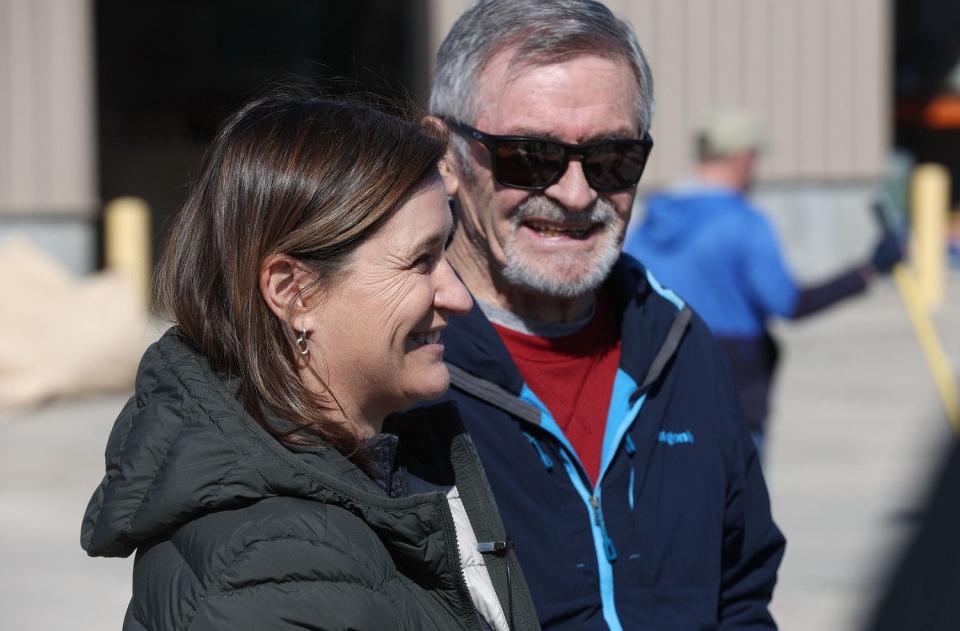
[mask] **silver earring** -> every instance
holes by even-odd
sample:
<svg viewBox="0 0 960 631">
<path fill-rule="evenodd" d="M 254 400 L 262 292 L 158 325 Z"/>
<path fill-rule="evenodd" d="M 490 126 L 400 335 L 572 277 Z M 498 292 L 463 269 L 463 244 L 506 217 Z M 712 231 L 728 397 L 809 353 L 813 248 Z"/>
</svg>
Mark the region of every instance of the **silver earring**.
<svg viewBox="0 0 960 631">
<path fill-rule="evenodd" d="M 301 356 L 306 356 L 309 352 L 309 343 L 307 337 L 307 333 L 304 328 L 296 339 L 296 344 L 298 351 Z"/>
</svg>

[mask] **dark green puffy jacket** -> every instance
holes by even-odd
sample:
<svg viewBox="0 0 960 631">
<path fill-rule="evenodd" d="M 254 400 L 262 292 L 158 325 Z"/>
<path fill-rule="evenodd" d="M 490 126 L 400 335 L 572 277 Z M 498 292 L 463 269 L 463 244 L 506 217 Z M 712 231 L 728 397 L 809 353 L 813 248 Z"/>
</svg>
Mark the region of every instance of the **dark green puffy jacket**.
<svg viewBox="0 0 960 631">
<path fill-rule="evenodd" d="M 426 630 L 481 629 L 481 623 L 464 581 L 449 503 L 441 491 L 390 499 L 370 478 L 333 449 L 292 452 L 264 431 L 246 412 L 205 361 L 172 330 L 148 350 L 141 363 L 135 393 L 118 418 L 106 448 L 106 474 L 87 508 L 82 527 L 82 546 L 91 556 L 127 556 L 136 549 L 132 598 L 123 627 L 129 631 L 287 629 Z M 504 529 L 472 444 L 451 407 L 442 406 L 400 415 L 389 420 L 417 476 L 434 485 L 456 484 L 479 542 L 505 541 Z M 499 601 L 516 629 L 538 629 L 535 612 L 513 552 L 483 555 Z"/>
</svg>

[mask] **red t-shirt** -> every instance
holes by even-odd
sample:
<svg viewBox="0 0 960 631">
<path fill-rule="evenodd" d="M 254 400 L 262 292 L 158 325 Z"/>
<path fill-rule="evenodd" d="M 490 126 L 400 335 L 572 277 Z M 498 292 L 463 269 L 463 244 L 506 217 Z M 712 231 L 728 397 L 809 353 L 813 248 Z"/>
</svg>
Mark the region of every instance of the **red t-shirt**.
<svg viewBox="0 0 960 631">
<path fill-rule="evenodd" d="M 592 483 L 596 483 L 601 463 L 602 447 L 609 404 L 620 357 L 620 341 L 614 302 L 608 292 L 600 291 L 594 317 L 584 328 L 573 334 L 561 337 L 545 338 L 518 332 L 498 324 L 494 326 L 511 355 L 526 383 L 545 405 L 577 453 Z"/>
</svg>

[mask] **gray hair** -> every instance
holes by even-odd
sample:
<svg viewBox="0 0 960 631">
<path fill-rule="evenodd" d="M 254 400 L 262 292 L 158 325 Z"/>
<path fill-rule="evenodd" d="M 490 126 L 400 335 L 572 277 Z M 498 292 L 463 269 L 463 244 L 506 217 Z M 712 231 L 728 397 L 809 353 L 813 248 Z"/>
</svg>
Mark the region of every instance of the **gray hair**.
<svg viewBox="0 0 960 631">
<path fill-rule="evenodd" d="M 591 53 L 623 57 L 629 61 L 638 86 L 635 102 L 636 119 L 640 133 L 649 130 L 653 113 L 653 82 L 650 69 L 631 26 L 596 0 L 479 0 L 459 17 L 442 43 L 438 52 L 429 105 L 430 114 L 469 123 L 475 122 L 481 107 L 476 98 L 476 86 L 481 72 L 493 56 L 506 48 L 516 46 L 516 52 L 513 62 L 534 64 L 559 61 L 584 53 Z"/>
</svg>

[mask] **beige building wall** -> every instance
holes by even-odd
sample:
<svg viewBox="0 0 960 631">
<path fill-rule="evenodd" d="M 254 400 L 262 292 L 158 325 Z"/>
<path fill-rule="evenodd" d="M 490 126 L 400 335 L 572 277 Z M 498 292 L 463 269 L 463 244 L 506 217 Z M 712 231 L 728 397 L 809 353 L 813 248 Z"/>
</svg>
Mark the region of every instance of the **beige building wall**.
<svg viewBox="0 0 960 631">
<path fill-rule="evenodd" d="M 25 218 L 34 216 L 87 217 L 96 207 L 96 165 L 92 20 L 92 0 L 0 0 L 0 218 Z"/>
<path fill-rule="evenodd" d="M 692 129 L 713 109 L 744 109 L 757 117 L 766 131 L 767 153 L 761 167 L 761 183 L 830 182 L 871 179 L 882 175 L 889 143 L 889 83 L 891 60 L 890 9 L 886 0 L 607 0 L 606 5 L 633 25 L 654 72 L 656 108 L 652 133 L 657 144 L 643 183 L 647 186 L 662 184 L 688 173 L 693 163 Z M 434 52 L 455 18 L 470 4 L 467 0 L 430 0 L 431 48 Z"/>
<path fill-rule="evenodd" d="M 0 249 L 15 239 L 27 238 L 72 271 L 83 273 L 93 270 L 96 258 L 97 166 L 93 24 L 93 0 L 0 0 Z"/>
</svg>

